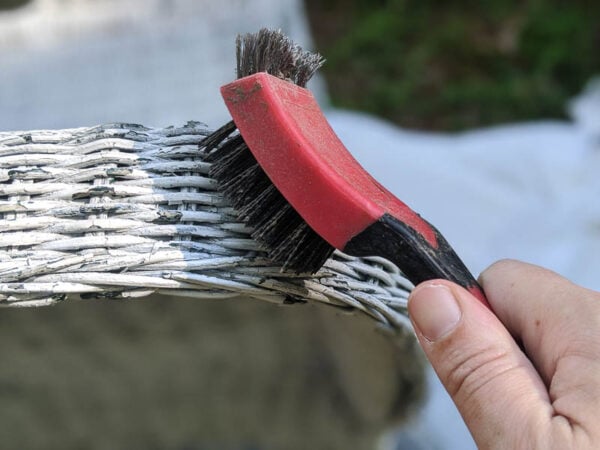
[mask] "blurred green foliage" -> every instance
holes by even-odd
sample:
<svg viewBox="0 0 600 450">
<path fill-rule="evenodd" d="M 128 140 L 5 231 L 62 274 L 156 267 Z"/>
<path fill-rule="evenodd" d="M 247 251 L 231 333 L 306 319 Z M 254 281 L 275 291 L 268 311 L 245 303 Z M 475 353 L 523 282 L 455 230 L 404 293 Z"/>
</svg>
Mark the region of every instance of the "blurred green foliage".
<svg viewBox="0 0 600 450">
<path fill-rule="evenodd" d="M 31 1 L 29 0 L 0 0 L 0 10 L 10 9 L 14 9 L 23 6 Z"/>
<path fill-rule="evenodd" d="M 445 1 L 427 0 L 306 0 L 317 48 L 328 60 L 323 70 L 335 105 L 374 113 L 407 127 L 450 130 L 521 120 L 565 117 L 566 101 L 581 90 L 590 77 L 600 72 L 600 1 L 525 0 L 521 1 L 492 0 L 484 2 L 449 0 Z"/>
</svg>

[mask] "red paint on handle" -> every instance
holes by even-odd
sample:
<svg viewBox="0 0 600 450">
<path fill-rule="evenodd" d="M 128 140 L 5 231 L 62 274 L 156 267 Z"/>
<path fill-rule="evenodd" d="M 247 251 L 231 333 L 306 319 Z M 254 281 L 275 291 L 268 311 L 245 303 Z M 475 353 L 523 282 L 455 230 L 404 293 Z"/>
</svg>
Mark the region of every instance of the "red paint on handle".
<svg viewBox="0 0 600 450">
<path fill-rule="evenodd" d="M 435 249 L 438 245 L 434 231 L 423 219 L 371 177 L 350 154 L 330 126 L 310 91 L 265 73 L 257 73 L 221 87 L 222 95 L 235 123 L 252 153 L 278 190 L 310 226 L 324 239 L 338 249 L 342 249 L 349 240 L 388 213 L 417 231 Z"/>
<path fill-rule="evenodd" d="M 474 296 L 485 306 L 491 311 L 493 312 L 493 311 L 484 293 L 480 287 L 479 285 L 475 285 L 468 288 L 468 291 Z"/>
</svg>

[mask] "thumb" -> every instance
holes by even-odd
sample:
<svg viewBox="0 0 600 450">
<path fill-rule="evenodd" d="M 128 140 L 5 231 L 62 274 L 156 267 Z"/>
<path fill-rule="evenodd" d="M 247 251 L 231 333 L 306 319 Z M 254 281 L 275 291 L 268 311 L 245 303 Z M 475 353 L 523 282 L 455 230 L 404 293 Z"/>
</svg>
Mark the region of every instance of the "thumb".
<svg viewBox="0 0 600 450">
<path fill-rule="evenodd" d="M 541 416 L 548 413 L 548 394 L 543 382 L 533 366 L 506 329 L 493 313 L 467 291 L 454 283 L 442 280 L 424 282 L 415 288 L 409 299 L 408 308 L 418 339 L 434 369 L 455 403 L 479 448 L 488 448 L 500 444 L 500 448 L 522 448 L 517 439 L 538 422 Z"/>
</svg>

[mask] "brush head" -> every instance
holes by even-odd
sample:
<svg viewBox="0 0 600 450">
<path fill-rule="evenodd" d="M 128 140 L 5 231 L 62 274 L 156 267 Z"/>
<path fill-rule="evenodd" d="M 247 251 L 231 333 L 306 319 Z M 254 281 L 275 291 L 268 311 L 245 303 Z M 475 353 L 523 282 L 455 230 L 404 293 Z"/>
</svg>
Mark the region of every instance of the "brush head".
<svg viewBox="0 0 600 450">
<path fill-rule="evenodd" d="M 258 34 L 241 36 L 237 42 L 238 74 L 241 78 L 222 87 L 221 93 L 234 121 L 218 130 L 201 144 L 213 164 L 210 174 L 218 181 L 220 188 L 236 209 L 241 219 L 254 228 L 253 237 L 264 244 L 271 258 L 287 269 L 299 272 L 316 272 L 335 248 L 355 256 L 380 256 L 394 262 L 413 283 L 440 278 L 451 280 L 468 289 L 487 305 L 484 294 L 471 274 L 441 234 L 431 225 L 372 178 L 350 154 L 331 128 L 311 93 L 303 87 L 323 61 L 319 56 L 303 51 L 279 32 L 261 30 Z"/>
<path fill-rule="evenodd" d="M 301 87 L 305 87 L 307 83 L 318 69 L 323 65 L 324 60 L 319 54 L 306 51 L 292 41 L 279 30 L 262 29 L 257 33 L 251 33 L 236 36 L 237 79 L 242 78 L 256 73 L 263 72 L 293 83 Z"/>
<path fill-rule="evenodd" d="M 300 273 L 315 273 L 334 252 L 334 247 L 313 231 L 273 184 L 256 160 L 232 121 L 217 130 L 200 144 L 208 161 L 212 162 L 210 174 L 217 182 L 220 189 L 235 209 L 239 218 L 254 229 L 252 236 L 265 247 L 271 259 L 282 266 L 282 270 L 288 270 Z M 264 72 L 303 87 L 325 61 L 321 56 L 302 49 L 279 31 L 263 29 L 257 33 L 240 36 L 236 39 L 237 78 L 243 78 L 256 73 Z"/>
</svg>

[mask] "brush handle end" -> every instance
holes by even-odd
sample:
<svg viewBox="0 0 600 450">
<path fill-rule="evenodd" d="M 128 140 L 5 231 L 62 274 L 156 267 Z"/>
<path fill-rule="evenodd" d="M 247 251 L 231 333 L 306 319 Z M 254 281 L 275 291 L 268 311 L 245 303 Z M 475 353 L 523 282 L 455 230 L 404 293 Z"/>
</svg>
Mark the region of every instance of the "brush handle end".
<svg viewBox="0 0 600 450">
<path fill-rule="evenodd" d="M 391 215 L 385 214 L 380 219 L 352 238 L 344 247 L 343 251 L 353 256 L 381 256 L 395 263 L 409 280 L 416 285 L 424 281 L 436 279 L 445 279 L 456 283 L 465 288 L 483 304 L 491 310 L 490 306 L 483 291 L 476 280 L 446 240 L 437 229 L 429 224 L 430 230 L 435 236 L 435 246 L 418 231 Z"/>
</svg>

